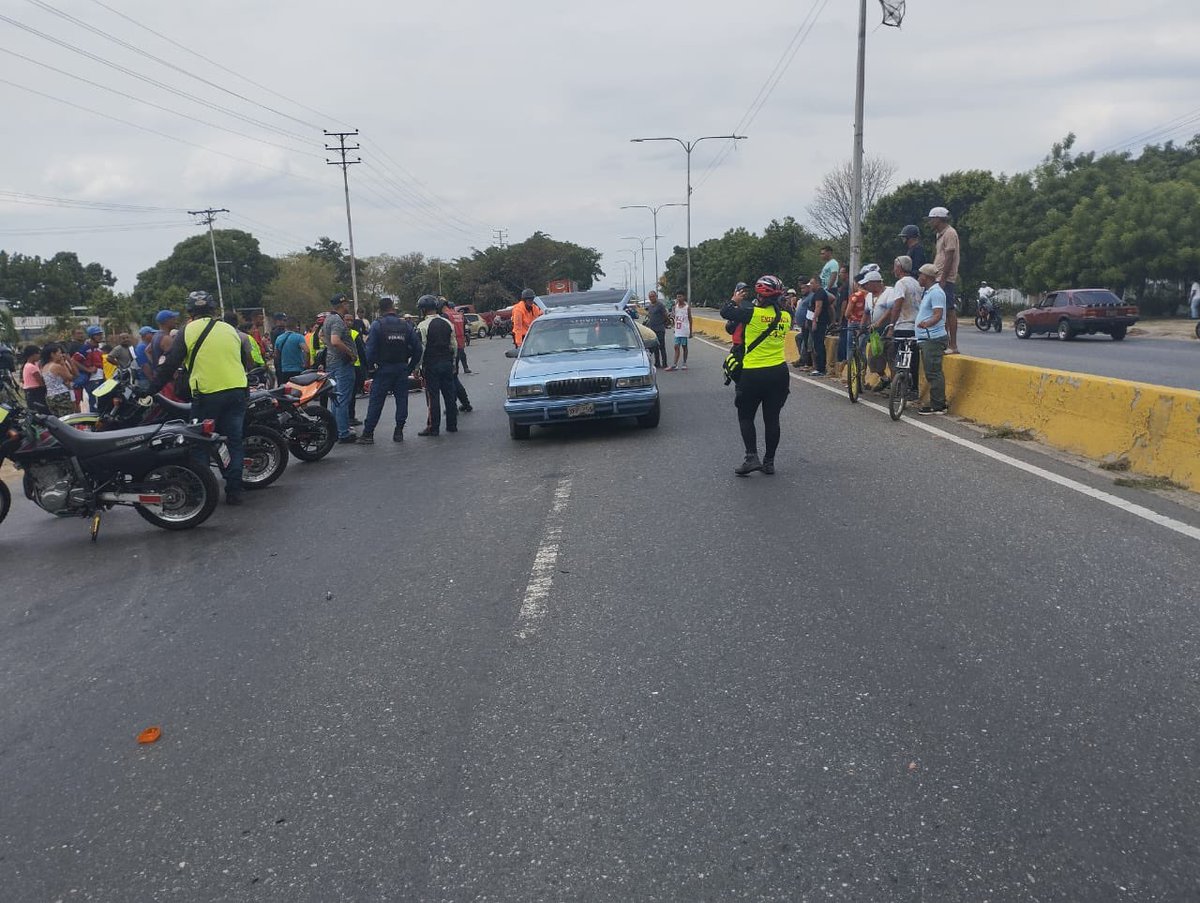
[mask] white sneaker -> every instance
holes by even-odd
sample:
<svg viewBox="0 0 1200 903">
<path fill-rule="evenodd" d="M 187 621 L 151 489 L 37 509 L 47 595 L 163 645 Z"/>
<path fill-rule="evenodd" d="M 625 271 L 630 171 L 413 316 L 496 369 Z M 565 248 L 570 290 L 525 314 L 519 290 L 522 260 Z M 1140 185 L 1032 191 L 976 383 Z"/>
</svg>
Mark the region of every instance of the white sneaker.
<svg viewBox="0 0 1200 903">
<path fill-rule="evenodd" d="M 689 369 L 686 363 L 682 365 L 680 369 L 685 370 Z"/>
</svg>

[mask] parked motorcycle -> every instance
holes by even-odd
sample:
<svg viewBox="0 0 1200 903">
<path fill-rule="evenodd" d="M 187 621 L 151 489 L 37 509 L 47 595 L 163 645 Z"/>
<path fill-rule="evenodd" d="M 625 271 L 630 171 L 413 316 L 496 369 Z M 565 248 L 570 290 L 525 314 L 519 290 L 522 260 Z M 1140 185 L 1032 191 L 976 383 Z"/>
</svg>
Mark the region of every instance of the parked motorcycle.
<svg viewBox="0 0 1200 903">
<path fill-rule="evenodd" d="M 336 384 L 327 374 L 311 371 L 300 374 L 283 386 L 266 393 L 252 393 L 247 412 L 248 420 L 278 431 L 286 439 L 290 452 L 302 461 L 311 462 L 323 458 L 337 444 L 337 426 L 333 413 L 322 406 L 332 394 Z"/>
<path fill-rule="evenodd" d="M 975 325 L 980 331 L 987 332 L 990 328 L 999 334 L 1002 330 L 1002 316 L 999 305 L 996 301 L 981 300 L 978 304 L 978 308 L 975 319 Z"/>
<path fill-rule="evenodd" d="M 211 468 L 194 463 L 192 453 L 198 446 L 216 461 L 228 463 L 229 454 L 222 437 L 214 435 L 212 420 L 202 424 L 160 423 L 98 434 L 77 430 L 51 415 L 28 411 L 12 397 L 0 402 L 0 463 L 7 458 L 23 473 L 24 495 L 38 506 L 56 517 L 90 517 L 92 541 L 98 536 L 102 513 L 116 506 L 133 507 L 147 522 L 166 530 L 185 530 L 199 525 L 211 515 L 219 500 L 219 486 Z M 0 482 L 0 522 L 11 506 L 11 493 Z"/>
<path fill-rule="evenodd" d="M 63 418 L 63 422 L 74 429 L 89 432 L 103 432 L 162 422 L 192 419 L 191 404 L 171 399 L 164 395 L 146 396 L 136 389 L 133 370 L 119 370 L 93 392 L 97 406 L 97 412 L 72 414 Z M 283 436 L 270 427 L 255 421 L 249 416 L 249 404 L 243 434 L 244 461 L 243 484 L 246 489 L 264 488 L 277 480 L 286 469 L 288 461 L 288 445 Z"/>
</svg>

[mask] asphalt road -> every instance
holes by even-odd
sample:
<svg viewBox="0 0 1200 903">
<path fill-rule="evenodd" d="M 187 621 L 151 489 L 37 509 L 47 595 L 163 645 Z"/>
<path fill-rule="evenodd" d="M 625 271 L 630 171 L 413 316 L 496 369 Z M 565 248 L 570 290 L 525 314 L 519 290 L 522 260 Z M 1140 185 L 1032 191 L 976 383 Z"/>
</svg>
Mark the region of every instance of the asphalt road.
<svg viewBox="0 0 1200 903">
<path fill-rule="evenodd" d="M 1160 385 L 1200 390 L 1200 340 L 1161 338 L 1131 335 L 1119 343 L 1106 336 L 1083 336 L 1064 343 L 1055 336 L 1036 336 L 1024 341 L 1018 340 L 1012 330 L 1012 316 L 1006 314 L 1004 332 L 982 334 L 974 325 L 974 317 L 960 318 L 959 346 L 962 353 L 985 358 L 1061 370 L 1105 376 Z M 700 310 L 701 315 L 716 317 L 716 310 Z"/>
<path fill-rule="evenodd" d="M 323 463 L 293 465 L 277 484 L 188 534 L 162 533 L 126 510 L 110 514 L 95 546 L 81 521 L 55 521 L 19 498 L 0 532 L 0 899 L 18 901 L 1038 900 L 1193 900 L 1200 885 L 1200 610 L 1200 541 L 798 380 L 793 383 L 776 477 L 734 478 L 740 451 L 729 393 L 717 377 L 720 352 L 697 342 L 690 371 L 661 375 L 665 413 L 657 431 L 622 425 L 541 432 L 524 444 L 509 441 L 500 407 L 505 366 L 499 341 L 472 345 L 468 386 L 476 407 L 455 436 L 337 449 Z M 1006 441 L 989 447 L 1198 527 L 1200 514 Z M 162 739 L 140 748 L 134 738 L 147 725 L 162 725 Z M 938 429 L 971 440 L 967 428 L 936 417 Z"/>
</svg>

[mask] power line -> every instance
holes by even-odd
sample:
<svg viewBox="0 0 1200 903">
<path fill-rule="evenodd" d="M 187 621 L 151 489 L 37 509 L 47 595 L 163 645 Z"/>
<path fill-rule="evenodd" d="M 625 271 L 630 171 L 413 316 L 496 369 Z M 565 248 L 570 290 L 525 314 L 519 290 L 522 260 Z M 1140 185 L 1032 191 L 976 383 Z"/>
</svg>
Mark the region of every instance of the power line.
<svg viewBox="0 0 1200 903">
<path fill-rule="evenodd" d="M 48 196 L 0 189 L 0 202 L 4 202 L 38 206 L 89 209 L 116 212 L 186 212 L 181 208 L 172 208 L 156 206 L 123 204 Z"/>
<path fill-rule="evenodd" d="M 312 114 L 320 120 L 330 120 L 339 121 L 336 117 L 326 114 L 235 71 L 211 58 L 199 53 L 195 48 L 185 45 L 154 29 L 99 0 L 91 0 L 95 4 L 179 49 L 202 61 L 242 80 L 251 85 Z M 306 122 L 312 128 L 317 128 L 316 123 Z"/>
<path fill-rule="evenodd" d="M 45 33 L 0 13 L 0 20 L 70 51 L 80 55 L 179 97 L 192 101 L 215 111 L 221 112 L 248 123 L 299 141 L 306 140 L 303 136 L 240 113 L 227 107 L 211 102 L 185 91 L 178 89 L 63 40 Z"/>
<path fill-rule="evenodd" d="M 213 225 L 217 213 L 229 213 L 229 209 L 221 208 L 206 208 L 202 210 L 188 210 L 189 215 L 201 217 L 201 224 L 207 225 L 212 253 L 221 316 L 224 317 L 223 291 L 221 282 L 219 264 L 215 243 L 215 236 Z"/>
<path fill-rule="evenodd" d="M 217 90 L 286 119 L 302 125 L 313 127 L 310 123 L 248 97 L 240 93 L 224 87 L 204 77 L 191 72 L 170 61 L 157 56 L 137 46 L 115 36 L 51 5 L 43 0 L 28 0 L 34 5 L 52 14 L 60 17 L 90 32 L 168 68 L 197 80 Z"/>
<path fill-rule="evenodd" d="M 739 134 L 747 130 L 764 107 L 810 34 L 829 0 L 813 0 L 812 5 L 753 100 L 731 133 Z M 721 150 L 705 170 L 695 187 L 702 187 L 711 175 L 724 161 L 736 146 L 737 141 L 729 141 Z"/>
<path fill-rule="evenodd" d="M 445 208 L 449 210 L 448 216 L 472 230 L 476 230 L 483 227 L 483 223 L 470 217 L 460 217 L 454 214 L 454 207 L 451 203 L 433 192 L 411 172 L 387 153 L 388 152 L 376 142 L 368 138 L 367 141 L 385 161 L 389 162 L 403 173 L 405 177 L 417 187 L 415 191 L 419 194 L 424 194 L 434 204 L 441 208 Z"/>
<path fill-rule="evenodd" d="M 1200 108 L 1198 108 L 1129 138 L 1124 141 L 1112 145 L 1104 149 L 1103 154 L 1118 150 L 1132 149 L 1135 145 L 1143 145 L 1151 143 L 1200 121 Z"/>
</svg>

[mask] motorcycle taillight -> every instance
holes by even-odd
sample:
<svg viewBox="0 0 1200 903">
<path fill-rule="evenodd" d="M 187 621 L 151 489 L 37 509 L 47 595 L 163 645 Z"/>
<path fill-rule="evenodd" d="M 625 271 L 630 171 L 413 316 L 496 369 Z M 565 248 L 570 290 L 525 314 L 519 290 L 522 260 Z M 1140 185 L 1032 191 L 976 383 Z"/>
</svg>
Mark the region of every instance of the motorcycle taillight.
<svg viewBox="0 0 1200 903">
<path fill-rule="evenodd" d="M 215 421 L 212 419 L 207 419 L 202 422 L 202 431 L 205 435 L 210 436 L 215 434 Z"/>
</svg>

